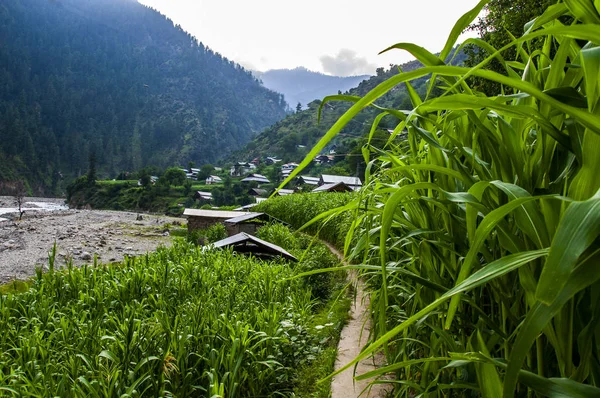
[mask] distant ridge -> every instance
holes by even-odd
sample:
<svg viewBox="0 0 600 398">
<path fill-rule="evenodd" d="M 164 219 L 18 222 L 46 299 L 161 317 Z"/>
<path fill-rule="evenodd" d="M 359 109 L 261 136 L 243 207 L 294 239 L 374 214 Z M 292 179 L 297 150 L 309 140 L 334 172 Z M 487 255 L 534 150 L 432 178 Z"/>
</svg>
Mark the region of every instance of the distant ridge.
<svg viewBox="0 0 600 398">
<path fill-rule="evenodd" d="M 265 72 L 253 72 L 254 75 L 261 80 L 266 88 L 270 89 L 283 94 L 286 101 L 292 109 L 295 109 L 298 103 L 301 103 L 303 109 L 307 109 L 307 104 L 316 99 L 321 99 L 328 95 L 337 94 L 338 91 L 345 92 L 356 86 L 362 81 L 368 79 L 371 75 L 364 75 L 343 77 L 327 75 L 322 73 L 311 71 L 303 67 L 298 67 L 294 69 L 279 69 L 269 70 Z"/>
<path fill-rule="evenodd" d="M 122 171 L 136 171 L 145 166 L 165 167 L 177 165 L 212 163 L 248 142 L 255 134 L 286 116 L 286 106 L 282 95 L 263 87 L 249 71 L 205 46 L 162 14 L 133 0 L 9 0 L 0 3 L 0 181 L 26 180 L 35 193 L 60 193 L 60 183 L 87 172 L 89 154 L 95 152 L 98 175 L 113 178 Z"/>
</svg>

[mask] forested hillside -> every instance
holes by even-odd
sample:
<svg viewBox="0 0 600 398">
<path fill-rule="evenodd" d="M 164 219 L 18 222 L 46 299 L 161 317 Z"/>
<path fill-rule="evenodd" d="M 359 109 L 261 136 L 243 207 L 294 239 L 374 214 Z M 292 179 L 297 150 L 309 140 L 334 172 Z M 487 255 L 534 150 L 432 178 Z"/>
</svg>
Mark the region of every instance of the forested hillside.
<svg viewBox="0 0 600 398">
<path fill-rule="evenodd" d="M 309 150 L 351 105 L 350 102 L 331 101 L 326 104 L 323 109 L 320 122 L 318 122 L 318 111 L 321 101 L 317 100 L 308 104 L 309 108 L 288 116 L 267 129 L 260 134 L 242 150 L 235 153 L 229 158 L 233 161 L 251 159 L 258 156 L 280 156 L 285 161 L 300 161 Z M 345 152 L 355 150 L 358 143 L 370 129 L 372 120 L 380 111 L 374 108 L 363 109 L 358 116 L 349 122 L 331 144 L 329 148 L 337 147 L 337 160 L 343 160 Z M 356 87 L 344 93 L 353 96 L 363 96 L 379 84 L 402 71 L 407 72 L 423 66 L 419 61 L 411 61 L 399 66 L 393 66 L 386 70 L 379 68 L 376 75 L 362 82 Z M 402 83 L 391 90 L 377 100 L 376 104 L 385 108 L 402 109 L 412 109 L 406 86 Z M 410 82 L 413 87 L 422 98 L 426 96 L 428 76 Z M 447 61 L 455 65 L 462 64 L 467 56 L 463 52 L 454 55 L 454 50 Z M 391 115 L 383 119 L 381 126 L 392 128 L 397 125 L 397 119 Z M 335 96 L 336 91 L 328 93 Z"/>
<path fill-rule="evenodd" d="M 294 69 L 282 69 L 270 70 L 263 72 L 253 72 L 263 83 L 265 87 L 283 94 L 287 103 L 295 110 L 299 102 L 304 110 L 308 103 L 325 96 L 339 91 L 346 91 L 355 87 L 362 81 L 368 79 L 370 75 L 350 76 L 332 76 L 312 71 L 302 67 L 298 67 Z"/>
<path fill-rule="evenodd" d="M 0 182 L 26 178 L 34 192 L 56 192 L 61 180 L 86 172 L 90 152 L 95 152 L 99 174 L 111 177 L 124 170 L 136 170 L 147 165 L 162 167 L 190 162 L 208 163 L 248 142 L 254 134 L 285 116 L 285 103 L 281 95 L 265 88 L 245 69 L 206 47 L 163 15 L 132 0 L 12 0 L 0 2 Z"/>
</svg>

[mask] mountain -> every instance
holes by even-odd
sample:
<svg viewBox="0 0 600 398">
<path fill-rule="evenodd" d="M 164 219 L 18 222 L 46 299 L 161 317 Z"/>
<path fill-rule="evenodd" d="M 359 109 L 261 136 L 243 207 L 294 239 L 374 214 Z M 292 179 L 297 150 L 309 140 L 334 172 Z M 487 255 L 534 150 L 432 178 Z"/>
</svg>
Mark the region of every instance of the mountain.
<svg viewBox="0 0 600 398">
<path fill-rule="evenodd" d="M 253 72 L 263 83 L 265 87 L 283 94 L 287 102 L 294 110 L 299 102 L 305 110 L 308 103 L 316 99 L 320 99 L 328 95 L 336 94 L 340 91 L 344 92 L 356 86 L 362 81 L 369 78 L 369 75 L 353 76 L 346 77 L 332 76 L 312 71 L 302 67 L 292 69 L 283 69 L 269 70 L 265 72 Z"/>
<path fill-rule="evenodd" d="M 163 168 L 192 161 L 198 164 L 212 163 L 232 150 L 240 148 L 257 133 L 285 116 L 286 106 L 282 95 L 266 88 L 246 69 L 208 48 L 160 13 L 133 0 L 0 0 L 0 181 L 25 179 L 36 193 L 56 191 L 62 181 L 86 172 L 90 154 L 95 153 L 98 175 L 112 177 L 122 171 L 133 171 L 149 165 Z"/>
<path fill-rule="evenodd" d="M 241 150 L 235 152 L 227 158 L 229 162 L 242 161 L 270 156 L 281 158 L 285 162 L 300 162 L 308 152 L 350 106 L 350 102 L 330 101 L 323 107 L 320 123 L 318 119 L 318 111 L 321 101 L 316 99 L 308 104 L 308 109 L 289 115 L 263 131 Z M 364 143 L 364 136 L 370 131 L 373 120 L 381 110 L 371 107 L 363 110 L 347 124 L 338 136 L 334 138 L 326 150 L 335 150 L 334 162 L 341 166 L 345 166 L 351 175 L 356 172 L 361 155 L 360 148 Z M 393 66 L 386 70 L 382 68 L 377 69 L 377 75 L 363 81 L 348 91 L 348 95 L 363 96 L 378 85 L 392 76 L 400 73 L 399 68 L 405 73 L 423 67 L 421 63 L 415 60 L 398 66 Z M 376 105 L 386 108 L 399 109 L 413 109 L 405 84 L 399 84 L 376 101 Z M 382 119 L 379 125 L 381 129 L 380 134 L 373 140 L 374 145 L 384 144 L 389 136 L 385 129 L 394 129 L 400 120 L 389 114 Z M 425 98 L 427 91 L 427 83 L 429 76 L 412 81 L 412 86 L 421 98 Z M 447 61 L 458 66 L 467 58 L 464 53 L 456 54 L 452 53 Z M 435 96 L 437 92 L 435 88 L 430 95 Z"/>
</svg>

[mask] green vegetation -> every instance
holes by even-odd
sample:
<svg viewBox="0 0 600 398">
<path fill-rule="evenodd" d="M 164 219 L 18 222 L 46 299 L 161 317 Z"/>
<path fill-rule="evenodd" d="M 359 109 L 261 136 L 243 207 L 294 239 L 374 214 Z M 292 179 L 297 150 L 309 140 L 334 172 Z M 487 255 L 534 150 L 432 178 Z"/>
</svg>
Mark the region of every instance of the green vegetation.
<svg viewBox="0 0 600 398">
<path fill-rule="evenodd" d="M 187 239 L 190 243 L 197 244 L 206 244 L 213 243 L 226 238 L 228 236 L 226 229 L 224 225 L 220 223 L 211 226 L 205 229 L 200 229 L 189 232 L 188 233 L 186 229 L 186 235 Z"/>
<path fill-rule="evenodd" d="M 272 198 L 257 205 L 252 211 L 264 212 L 290 224 L 295 228 L 300 228 L 317 217 L 321 217 L 321 222 L 316 222 L 306 227 L 305 231 L 310 233 L 340 248 L 344 247 L 345 238 L 352 222 L 352 214 L 348 212 L 332 214 L 330 210 L 340 208 L 351 202 L 355 194 L 349 193 L 304 193 Z M 328 213 L 332 217 L 327 217 Z"/>
<path fill-rule="evenodd" d="M 391 373 L 395 378 L 396 396 L 460 396 L 509 397 L 554 396 L 585 397 L 600 396 L 600 356 L 598 335 L 600 275 L 597 271 L 600 260 L 600 90 L 600 5 L 596 0 L 559 1 L 526 27 L 525 34 L 508 45 L 515 49 L 515 59 L 504 59 L 484 42 L 472 41 L 489 50 L 505 71 L 505 75 L 484 69 L 491 57 L 471 69 L 443 64 L 460 34 L 480 12 L 485 0 L 458 21 L 439 57 L 413 44 L 400 43 L 390 48 L 410 51 L 425 67 L 391 77 L 354 102 L 290 177 L 291 181 L 345 126 L 366 108 L 399 85 L 405 85 L 410 95 L 411 111 L 398 112 L 396 108 L 378 109 L 371 132 L 376 130 L 382 118 L 392 115 L 401 121 L 394 127 L 395 134 L 407 131 L 407 141 L 369 142 L 362 149 L 368 166 L 363 190 L 338 211 L 355 212 L 346 242 L 356 242 L 346 250 L 353 260 L 359 262 L 371 290 L 374 338 L 355 361 L 381 350 L 386 355 L 387 366 L 357 377 L 366 378 Z M 489 97 L 468 85 L 469 77 L 479 77 L 499 84 L 501 91 Z M 411 81 L 429 76 L 427 96 L 414 91 Z M 343 95 L 332 99 L 349 100 Z M 441 95 L 428 95 L 438 89 Z"/>
<path fill-rule="evenodd" d="M 25 293 L 0 295 L 0 353 L 0 390 L 3 396 L 60 396 L 64 397 L 113 396 L 151 397 L 158 396 L 269 396 L 273 394 L 320 397 L 328 397 L 328 385 L 306 385 L 305 378 L 320 379 L 332 372 L 339 332 L 346 321 L 349 299 L 336 300 L 344 285 L 343 279 L 323 274 L 317 279 L 288 279 L 299 272 L 338 265 L 337 259 L 322 246 L 303 235 L 294 235 L 285 227 L 274 225 L 261 229 L 261 237 L 275 237 L 288 250 L 302 259 L 297 265 L 275 260 L 266 262 L 224 251 L 208 251 L 180 240 L 171 248 L 108 266 L 98 264 L 58 271 L 54 270 L 54 255 L 49 256 L 49 273 L 39 273 Z"/>
<path fill-rule="evenodd" d="M 122 0 L 21 0 L 4 2 L 0 8 L 0 37 L 9 38 L 0 49 L 0 181 L 27 180 L 34 193 L 63 193 L 65 182 L 84 174 L 90 153 L 95 153 L 99 178 L 113 178 L 123 170 L 132 171 L 150 165 L 164 168 L 172 164 L 211 163 L 248 142 L 253 135 L 285 116 L 287 107 L 282 95 L 264 88 L 249 71 L 208 48 L 158 12 L 134 1 Z"/>
</svg>

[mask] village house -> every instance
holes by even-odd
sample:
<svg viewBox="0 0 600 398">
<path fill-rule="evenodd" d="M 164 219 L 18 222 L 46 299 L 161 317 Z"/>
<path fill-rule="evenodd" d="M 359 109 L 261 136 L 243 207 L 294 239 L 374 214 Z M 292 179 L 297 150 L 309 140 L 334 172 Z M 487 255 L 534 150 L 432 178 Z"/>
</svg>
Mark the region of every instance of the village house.
<svg viewBox="0 0 600 398">
<path fill-rule="evenodd" d="M 311 191 L 311 193 L 328 192 L 351 192 L 354 190 L 342 181 L 336 183 L 324 184 Z"/>
<path fill-rule="evenodd" d="M 250 174 L 245 178 L 240 181 L 243 182 L 250 182 L 254 181 L 259 183 L 263 183 L 267 184 L 271 182 L 264 176 L 259 174 Z"/>
<path fill-rule="evenodd" d="M 205 201 L 207 202 L 211 202 L 213 199 L 212 194 L 211 192 L 201 191 L 196 191 L 194 195 L 194 198 L 197 200 Z"/>
<path fill-rule="evenodd" d="M 221 178 L 219 176 L 211 175 L 206 178 L 205 183 L 207 185 L 218 184 L 223 182 Z"/>
<path fill-rule="evenodd" d="M 267 197 L 268 195 L 268 191 L 264 189 L 256 188 L 251 188 L 248 192 L 248 193 L 250 196 L 261 197 Z"/>
<path fill-rule="evenodd" d="M 296 180 L 296 185 L 300 186 L 301 185 L 309 185 L 318 186 L 320 178 L 319 177 L 303 176 L 298 176 Z"/>
<path fill-rule="evenodd" d="M 283 161 L 280 159 L 278 159 L 274 157 L 267 157 L 265 160 L 265 164 L 268 166 Z"/>
<path fill-rule="evenodd" d="M 335 184 L 341 182 L 345 184 L 353 190 L 357 190 L 361 188 L 362 184 L 360 178 L 356 177 L 346 176 L 330 175 L 322 174 L 319 181 L 319 186 L 327 184 Z"/>
<path fill-rule="evenodd" d="M 230 171 L 230 175 L 233 176 L 242 176 L 247 174 L 256 169 L 256 165 L 252 163 L 248 162 L 237 162 L 231 167 Z"/>
<path fill-rule="evenodd" d="M 281 189 L 274 191 L 274 195 L 277 196 L 285 196 L 296 193 L 295 192 L 295 191 L 291 189 Z"/>
</svg>

